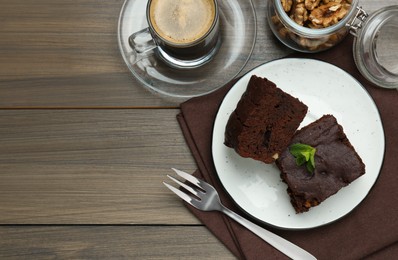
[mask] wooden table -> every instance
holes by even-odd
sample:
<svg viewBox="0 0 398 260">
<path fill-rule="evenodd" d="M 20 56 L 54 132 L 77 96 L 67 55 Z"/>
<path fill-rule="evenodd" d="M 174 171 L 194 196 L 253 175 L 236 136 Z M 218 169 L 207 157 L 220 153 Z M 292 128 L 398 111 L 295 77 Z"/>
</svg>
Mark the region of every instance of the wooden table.
<svg viewBox="0 0 398 260">
<path fill-rule="evenodd" d="M 143 88 L 127 69 L 118 50 L 117 37 L 117 21 L 124 0 L 0 0 L 0 258 L 67 258 L 202 259 L 213 258 L 232 259 L 235 257 L 161 184 L 173 166 L 192 173 L 196 166 L 183 137 L 175 117 L 179 110 L 178 105 L 153 95 Z M 266 23 L 265 11 L 266 1 L 254 0 L 257 14 L 258 36 L 254 52 L 243 73 L 260 64 L 287 55 L 290 51 L 276 41 Z M 387 5 L 396 4 L 396 0 L 361 0 L 362 5 L 369 13 Z"/>
</svg>

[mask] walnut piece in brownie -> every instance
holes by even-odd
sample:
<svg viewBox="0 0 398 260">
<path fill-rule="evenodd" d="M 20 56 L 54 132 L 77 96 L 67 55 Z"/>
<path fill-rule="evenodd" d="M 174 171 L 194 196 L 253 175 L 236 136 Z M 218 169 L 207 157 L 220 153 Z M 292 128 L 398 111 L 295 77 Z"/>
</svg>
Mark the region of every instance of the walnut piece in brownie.
<svg viewBox="0 0 398 260">
<path fill-rule="evenodd" d="M 230 117 L 226 126 L 224 144 L 229 147 L 234 148 L 237 153 L 243 157 L 247 157 L 267 163 L 273 163 L 288 146 L 294 134 L 307 113 L 308 107 L 299 100 L 276 87 L 274 83 L 264 78 L 253 75 L 248 84 L 247 88 Z"/>
<path fill-rule="evenodd" d="M 290 145 L 297 143 L 306 144 L 316 148 L 315 159 L 315 170 L 311 174 L 304 165 L 297 166 L 294 156 L 290 153 L 288 149 L 283 152 L 276 163 L 281 172 L 281 177 L 288 186 L 287 190 L 296 213 L 300 213 L 308 211 L 311 207 L 316 206 L 332 195 L 338 192 L 342 187 L 346 186 L 365 173 L 365 165 L 347 138 L 343 130 L 342 126 L 338 124 L 336 118 L 331 115 L 324 115 L 323 117 L 297 131 Z"/>
</svg>

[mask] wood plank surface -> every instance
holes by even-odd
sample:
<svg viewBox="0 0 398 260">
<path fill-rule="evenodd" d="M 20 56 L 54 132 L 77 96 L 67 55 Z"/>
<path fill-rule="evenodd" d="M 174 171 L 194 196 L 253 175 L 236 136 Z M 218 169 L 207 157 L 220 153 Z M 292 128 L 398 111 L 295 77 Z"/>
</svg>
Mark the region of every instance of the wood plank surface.
<svg viewBox="0 0 398 260">
<path fill-rule="evenodd" d="M 164 106 L 177 105 L 151 94 L 142 87 L 125 66 L 117 45 L 117 23 L 123 0 L 108 1 L 96 0 L 51 1 L 47 0 L 26 1 L 22 0 L 0 0 L 0 15 L 2 23 L 0 27 L 0 81 L 0 107 L 99 107 Z M 262 62 L 284 55 L 287 50 L 283 48 L 267 48 L 266 53 L 263 47 L 256 57 Z M 262 47 L 274 45 L 274 39 L 270 37 L 271 33 L 267 27 L 261 26 L 267 30 L 259 29 L 260 43 Z M 265 1 L 257 1 L 264 8 Z M 252 62 L 245 71 L 256 64 Z M 261 12 L 260 17 L 264 18 Z"/>
<path fill-rule="evenodd" d="M 85 110 L 0 110 L 0 224 L 7 224 L 155 224 L 187 224 L 198 223 L 196 219 L 187 213 L 182 204 L 162 183 L 166 178 L 166 174 L 172 173 L 171 166 L 192 172 L 196 167 L 175 118 L 178 109 L 134 109 L 92 110 Z"/>
<path fill-rule="evenodd" d="M 175 106 L 176 104 L 151 94 L 134 78 L 125 65 L 118 48 L 117 41 L 117 23 L 123 0 L 104 1 L 100 0 L 68 0 L 60 1 L 38 0 L 0 0 L 0 107 L 12 108 L 47 107 L 90 107 Z M 251 59 L 243 70 L 241 74 L 262 63 L 282 57 L 291 52 L 276 40 L 269 28 L 266 19 L 266 1 L 254 0 L 257 18 L 257 40 Z M 369 0 L 361 0 L 360 5 L 370 13 L 384 6 L 396 4 L 396 0 L 373 1 Z"/>
<path fill-rule="evenodd" d="M 213 237 L 207 229 L 201 226 L 188 226 L 184 227 L 166 226 L 93 226 L 57 227 L 35 226 L 31 227 L 21 226 L 2 226 L 0 230 L 0 244 L 0 257 L 9 259 L 132 259 L 235 259 L 229 251 Z"/>
<path fill-rule="evenodd" d="M 175 118 L 179 104 L 166 100 L 147 91 L 133 76 L 124 63 L 118 48 L 117 37 L 117 24 L 123 0 L 0 0 L 0 259 L 121 259 L 234 259 L 230 252 L 184 207 L 179 199 L 163 186 L 165 175 L 171 173 L 170 168 L 176 167 L 192 173 L 196 166 Z M 257 38 L 251 58 L 241 74 L 265 62 L 282 57 L 292 52 L 276 40 L 268 26 L 266 18 L 267 1 L 253 0 L 257 18 Z M 369 14 L 384 6 L 396 5 L 398 0 L 360 0 L 360 4 Z"/>
</svg>

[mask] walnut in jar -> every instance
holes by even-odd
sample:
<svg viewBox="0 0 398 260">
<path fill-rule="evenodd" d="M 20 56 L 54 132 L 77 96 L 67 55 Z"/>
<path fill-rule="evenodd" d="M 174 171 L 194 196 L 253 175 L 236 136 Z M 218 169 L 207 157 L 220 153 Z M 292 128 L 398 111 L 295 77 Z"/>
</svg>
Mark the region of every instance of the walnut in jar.
<svg viewBox="0 0 398 260">
<path fill-rule="evenodd" d="M 295 23 L 301 26 L 316 30 L 326 28 L 334 25 L 341 21 L 349 12 L 352 0 L 278 0 L 281 1 L 283 10 Z M 276 31 L 281 38 L 290 40 L 299 46 L 298 48 L 307 50 L 313 52 L 329 48 L 333 46 L 340 41 L 344 37 L 341 35 L 337 35 L 331 34 L 326 36 L 316 37 L 308 37 L 291 32 L 284 24 L 280 23 L 280 21 L 275 22 L 280 19 L 276 16 L 272 19 L 276 27 Z M 345 34 L 347 32 L 343 30 Z"/>
<path fill-rule="evenodd" d="M 334 2 L 339 3 L 343 1 L 341 0 L 322 0 L 323 5 L 324 4 L 328 4 L 330 2 Z"/>
<path fill-rule="evenodd" d="M 280 0 L 284 10 L 289 16 L 293 20 L 299 25 L 315 29 L 324 28 L 328 27 L 337 23 L 346 15 L 351 7 L 352 0 Z"/>
<path fill-rule="evenodd" d="M 291 9 L 293 4 L 293 0 L 281 0 L 282 5 L 285 12 L 289 12 Z"/>
<path fill-rule="evenodd" d="M 317 28 L 324 28 L 328 27 L 337 23 L 347 14 L 350 7 L 350 5 L 345 3 L 330 2 L 328 3 L 320 6 L 311 11 L 310 16 L 309 14 L 309 19 L 316 29 Z"/>
<path fill-rule="evenodd" d="M 296 0 L 295 4 L 294 4 L 290 13 L 290 18 L 292 19 L 298 24 L 303 26 L 304 24 L 308 19 L 308 11 L 305 7 L 305 5 L 304 0 L 301 2 L 299 2 Z"/>
<path fill-rule="evenodd" d="M 312 10 L 314 9 L 319 5 L 320 1 L 321 0 L 305 0 L 305 8 L 308 10 Z"/>
</svg>

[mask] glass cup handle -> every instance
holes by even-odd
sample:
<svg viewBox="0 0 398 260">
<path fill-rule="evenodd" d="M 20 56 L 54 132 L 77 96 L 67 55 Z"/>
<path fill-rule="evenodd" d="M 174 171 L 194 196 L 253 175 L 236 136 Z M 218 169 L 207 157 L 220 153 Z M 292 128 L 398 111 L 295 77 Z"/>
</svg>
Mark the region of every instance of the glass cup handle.
<svg viewBox="0 0 398 260">
<path fill-rule="evenodd" d="M 157 46 L 155 42 L 152 37 L 148 27 L 144 29 L 137 32 L 136 32 L 129 37 L 129 44 L 131 48 L 137 52 L 137 54 L 143 54 L 157 48 Z"/>
</svg>

